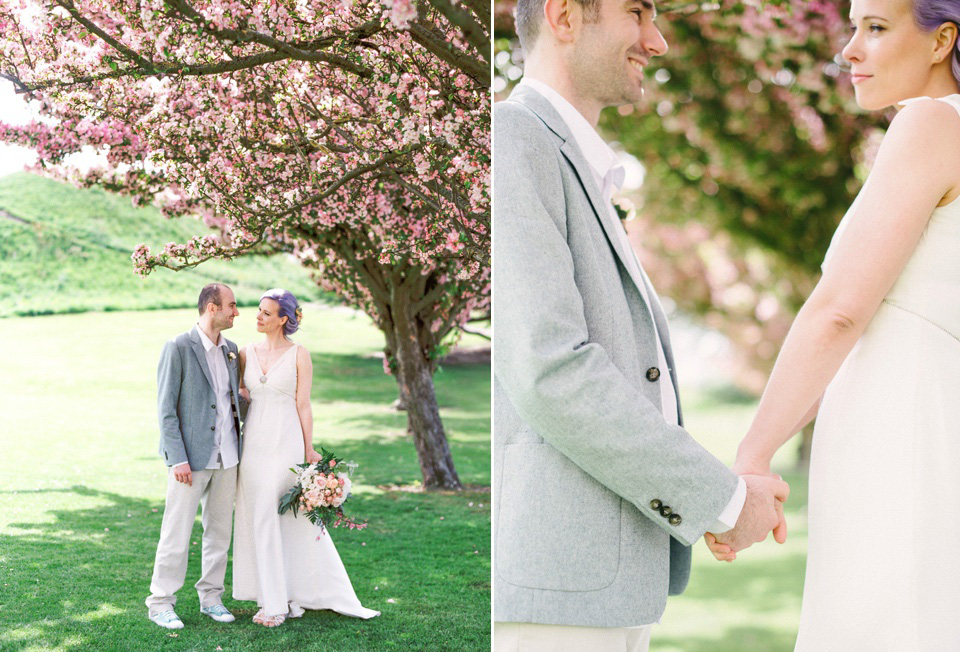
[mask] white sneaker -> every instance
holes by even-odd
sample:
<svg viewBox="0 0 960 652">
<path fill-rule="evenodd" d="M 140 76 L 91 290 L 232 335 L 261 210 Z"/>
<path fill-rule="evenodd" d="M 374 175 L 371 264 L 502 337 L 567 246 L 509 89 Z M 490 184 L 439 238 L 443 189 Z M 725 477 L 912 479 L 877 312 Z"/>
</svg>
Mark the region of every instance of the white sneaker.
<svg viewBox="0 0 960 652">
<path fill-rule="evenodd" d="M 184 624 L 182 622 L 173 610 L 168 610 L 153 614 L 149 614 L 149 619 L 161 627 L 168 629 L 180 629 L 184 628 Z"/>
<path fill-rule="evenodd" d="M 216 621 L 225 623 L 234 622 L 235 618 L 232 613 L 221 604 L 216 604 L 208 607 L 201 607 L 201 613 L 202 613 L 210 617 Z"/>
</svg>

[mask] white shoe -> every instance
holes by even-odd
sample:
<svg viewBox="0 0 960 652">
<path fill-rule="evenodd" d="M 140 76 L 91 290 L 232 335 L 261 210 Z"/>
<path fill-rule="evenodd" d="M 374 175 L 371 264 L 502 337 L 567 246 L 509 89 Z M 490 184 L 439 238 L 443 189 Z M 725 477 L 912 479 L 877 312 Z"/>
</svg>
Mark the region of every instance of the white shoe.
<svg viewBox="0 0 960 652">
<path fill-rule="evenodd" d="M 168 629 L 183 629 L 185 626 L 173 610 L 167 610 L 154 614 L 149 614 L 149 619 L 161 627 Z"/>
<path fill-rule="evenodd" d="M 201 608 L 201 613 L 206 615 L 219 622 L 226 622 L 224 623 L 234 622 L 235 618 L 232 613 L 221 604 L 216 604 L 211 606 Z"/>
</svg>

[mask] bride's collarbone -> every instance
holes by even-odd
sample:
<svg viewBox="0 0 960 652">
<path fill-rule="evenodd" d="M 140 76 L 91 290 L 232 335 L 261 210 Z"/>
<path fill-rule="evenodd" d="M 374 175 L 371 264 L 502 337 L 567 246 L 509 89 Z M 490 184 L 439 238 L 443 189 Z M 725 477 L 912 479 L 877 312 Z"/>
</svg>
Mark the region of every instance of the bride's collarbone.
<svg viewBox="0 0 960 652">
<path fill-rule="evenodd" d="M 263 374 L 267 374 L 280 358 L 297 344 L 292 344 L 281 348 L 272 349 L 259 345 L 254 345 L 254 349 L 260 364 L 261 370 Z"/>
</svg>

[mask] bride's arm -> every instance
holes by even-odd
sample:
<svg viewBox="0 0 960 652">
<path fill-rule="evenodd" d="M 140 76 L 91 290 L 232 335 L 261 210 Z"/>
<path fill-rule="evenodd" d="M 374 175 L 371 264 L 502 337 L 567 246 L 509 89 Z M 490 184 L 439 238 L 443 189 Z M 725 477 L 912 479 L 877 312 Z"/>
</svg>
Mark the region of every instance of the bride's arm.
<svg viewBox="0 0 960 652">
<path fill-rule="evenodd" d="M 239 357 L 239 381 L 238 390 L 242 400 L 248 403 L 250 402 L 249 390 L 244 386 L 244 376 L 246 361 L 245 347 L 239 350 L 238 359 Z"/>
<path fill-rule="evenodd" d="M 310 397 L 312 385 L 312 362 L 308 351 L 303 347 L 299 345 L 296 355 L 297 380 L 296 393 L 296 406 L 301 426 L 304 444 L 304 449 L 306 462 L 312 464 L 322 458 L 313 448 L 313 418 Z"/>
<path fill-rule="evenodd" d="M 877 310 L 911 256 L 935 207 L 957 184 L 956 170 L 960 168 L 960 122 L 954 109 L 941 101 L 911 103 L 900 111 L 889 128 L 861 197 L 818 285 L 797 315 L 781 350 L 753 422 L 738 450 L 736 472 L 769 472 L 770 460 L 778 448 L 797 431 L 814 406 Z"/>
</svg>

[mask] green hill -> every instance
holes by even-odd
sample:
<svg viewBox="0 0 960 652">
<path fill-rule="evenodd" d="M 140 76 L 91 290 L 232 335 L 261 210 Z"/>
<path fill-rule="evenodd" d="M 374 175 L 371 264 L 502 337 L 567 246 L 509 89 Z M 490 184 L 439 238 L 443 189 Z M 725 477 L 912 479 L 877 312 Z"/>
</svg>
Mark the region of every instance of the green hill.
<svg viewBox="0 0 960 652">
<path fill-rule="evenodd" d="M 35 175 L 20 173 L 0 178 L 0 317 L 91 311 L 128 310 L 186 307 L 194 305 L 200 288 L 211 280 L 230 284 L 242 305 L 255 305 L 264 289 L 284 286 L 303 300 L 319 300 L 326 296 L 290 256 L 252 256 L 230 261 L 209 261 L 194 269 L 177 272 L 159 268 L 144 280 L 134 275 L 130 255 L 141 241 L 156 249 L 171 241 L 184 242 L 194 235 L 209 232 L 201 222 L 191 219 L 166 220 L 155 207 L 135 208 L 127 197 L 113 195 L 99 189 L 83 189 Z"/>
</svg>

